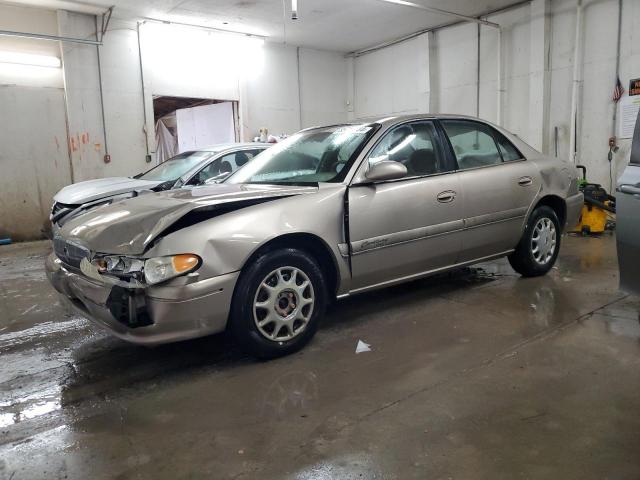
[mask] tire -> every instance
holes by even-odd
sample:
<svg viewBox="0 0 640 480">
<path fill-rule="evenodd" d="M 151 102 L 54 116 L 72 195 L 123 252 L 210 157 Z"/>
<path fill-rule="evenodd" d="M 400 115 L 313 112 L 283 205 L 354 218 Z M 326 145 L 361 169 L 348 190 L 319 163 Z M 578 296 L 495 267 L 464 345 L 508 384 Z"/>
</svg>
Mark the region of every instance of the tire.
<svg viewBox="0 0 640 480">
<path fill-rule="evenodd" d="M 559 252 L 561 240 L 561 229 L 558 218 L 554 210 L 547 206 L 540 206 L 533 211 L 528 220 L 522 237 L 514 252 L 508 258 L 509 262 L 513 269 L 524 277 L 532 277 L 545 275 L 554 265 Z M 554 250 L 549 250 L 552 243 Z"/>
<path fill-rule="evenodd" d="M 326 309 L 327 299 L 326 283 L 321 270 L 314 258 L 305 252 L 294 248 L 283 248 L 264 253 L 245 267 L 240 276 L 233 296 L 230 325 L 232 335 L 244 351 L 253 356 L 262 359 L 268 359 L 290 354 L 300 349 L 308 343 L 315 334 Z"/>
</svg>

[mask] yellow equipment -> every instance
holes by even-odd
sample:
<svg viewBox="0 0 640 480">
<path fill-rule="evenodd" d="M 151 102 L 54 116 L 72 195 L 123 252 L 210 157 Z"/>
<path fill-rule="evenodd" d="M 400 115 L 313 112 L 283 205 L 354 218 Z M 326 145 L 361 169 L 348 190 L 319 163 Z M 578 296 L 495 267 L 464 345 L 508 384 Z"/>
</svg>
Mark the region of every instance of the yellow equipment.
<svg viewBox="0 0 640 480">
<path fill-rule="evenodd" d="M 609 195 L 601 185 L 587 182 L 586 177 L 586 167 L 580 165 L 576 166 L 583 171 L 583 177 L 579 187 L 584 196 L 584 201 L 579 222 L 573 232 L 588 234 L 593 234 L 602 233 L 607 229 L 608 223 L 608 212 L 615 214 L 615 197 Z"/>
</svg>

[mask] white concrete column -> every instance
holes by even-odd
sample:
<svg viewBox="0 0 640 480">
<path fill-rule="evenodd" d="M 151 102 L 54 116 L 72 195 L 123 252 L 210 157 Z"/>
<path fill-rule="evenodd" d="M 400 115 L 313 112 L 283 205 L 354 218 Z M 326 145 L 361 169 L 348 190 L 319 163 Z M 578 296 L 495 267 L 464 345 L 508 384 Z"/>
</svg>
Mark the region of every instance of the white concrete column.
<svg viewBox="0 0 640 480">
<path fill-rule="evenodd" d="M 63 43 L 61 47 L 69 136 L 68 140 L 75 182 L 105 176 L 103 123 L 100 106 L 100 93 L 97 54 L 96 46 L 71 43 Z M 62 11 L 57 11 L 59 36 L 95 39 L 95 16 Z"/>
<path fill-rule="evenodd" d="M 438 95 L 437 94 L 439 86 L 437 81 L 438 77 L 437 72 L 437 53 L 436 31 L 430 31 L 427 36 L 428 48 L 428 89 L 429 93 L 428 100 L 428 111 L 431 113 L 438 113 L 439 103 Z"/>
<path fill-rule="evenodd" d="M 353 120 L 355 117 L 355 109 L 354 105 L 355 99 L 355 87 L 356 83 L 355 72 L 355 57 L 348 57 L 346 60 L 346 66 L 347 96 L 346 100 L 347 120 Z"/>
<path fill-rule="evenodd" d="M 547 134 L 549 121 L 550 87 L 549 56 L 550 34 L 550 0 L 532 0 L 530 7 L 530 56 L 529 99 L 529 126 L 528 139 L 533 147 L 549 154 L 549 138 Z"/>
</svg>

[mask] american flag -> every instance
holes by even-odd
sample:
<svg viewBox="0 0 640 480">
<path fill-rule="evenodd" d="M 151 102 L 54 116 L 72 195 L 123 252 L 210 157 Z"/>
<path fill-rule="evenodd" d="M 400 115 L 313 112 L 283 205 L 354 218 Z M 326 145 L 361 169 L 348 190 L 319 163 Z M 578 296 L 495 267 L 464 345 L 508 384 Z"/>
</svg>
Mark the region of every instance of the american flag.
<svg viewBox="0 0 640 480">
<path fill-rule="evenodd" d="M 620 81 L 619 77 L 618 76 L 616 83 L 613 94 L 612 100 L 617 103 L 620 99 L 624 93 L 625 91 Z"/>
</svg>

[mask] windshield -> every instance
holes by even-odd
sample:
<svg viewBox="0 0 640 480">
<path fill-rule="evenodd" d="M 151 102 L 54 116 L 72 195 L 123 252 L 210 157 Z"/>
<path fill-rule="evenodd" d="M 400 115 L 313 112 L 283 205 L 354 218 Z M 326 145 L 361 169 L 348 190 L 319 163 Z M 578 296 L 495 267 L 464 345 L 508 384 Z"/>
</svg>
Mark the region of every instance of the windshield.
<svg viewBox="0 0 640 480">
<path fill-rule="evenodd" d="M 196 166 L 213 155 L 216 152 L 202 151 L 185 152 L 169 159 L 141 175 L 139 179 L 154 181 L 175 181 Z"/>
<path fill-rule="evenodd" d="M 290 184 L 329 182 L 338 182 L 343 180 L 351 164 L 370 136 L 376 130 L 376 125 L 341 125 L 313 129 L 300 132 L 266 150 L 254 160 L 225 180 L 224 183 L 238 184 L 245 183 L 267 183 Z"/>
</svg>

